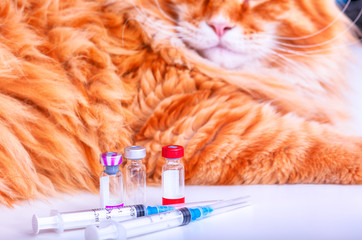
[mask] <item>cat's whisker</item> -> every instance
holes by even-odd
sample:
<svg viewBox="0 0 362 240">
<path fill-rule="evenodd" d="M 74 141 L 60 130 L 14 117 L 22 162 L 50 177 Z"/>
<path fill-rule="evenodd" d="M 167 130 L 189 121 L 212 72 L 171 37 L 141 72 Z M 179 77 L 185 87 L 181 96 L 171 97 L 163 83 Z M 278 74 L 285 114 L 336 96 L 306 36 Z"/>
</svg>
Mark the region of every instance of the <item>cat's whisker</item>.
<svg viewBox="0 0 362 240">
<path fill-rule="evenodd" d="M 132 0 L 129 0 L 129 1 L 133 6 L 136 11 L 143 17 L 144 17 L 145 21 L 150 23 L 151 24 L 150 26 L 154 28 L 154 25 L 157 25 L 157 28 L 168 28 L 172 30 L 177 30 L 177 27 L 173 26 L 169 26 L 163 22 L 162 24 L 158 23 L 157 21 L 155 22 L 150 22 L 149 17 L 149 15 L 153 13 L 149 13 L 148 15 L 145 11 L 142 11 L 143 7 L 141 5 L 141 10 L 140 8 L 136 6 Z"/>
<path fill-rule="evenodd" d="M 342 48 L 344 48 L 356 45 L 361 43 L 362 41 L 362 40 L 357 39 L 357 40 L 349 42 L 345 44 L 341 44 L 328 48 L 321 49 L 315 50 L 304 51 L 302 52 L 309 53 L 320 53 L 327 54 L 328 52 L 328 51 L 337 49 Z"/>
<path fill-rule="evenodd" d="M 199 29 L 195 26 L 191 24 L 187 23 L 183 23 L 177 28 L 179 29 L 177 29 L 179 33 L 186 33 L 190 35 L 194 35 L 197 34 L 198 30 Z"/>
<path fill-rule="evenodd" d="M 339 44 L 335 45 L 332 47 L 320 49 L 312 50 L 293 49 L 293 50 L 285 48 L 285 46 L 286 45 L 281 44 L 277 41 L 274 41 L 274 43 L 280 47 L 284 47 L 284 49 L 289 50 L 296 52 L 300 52 L 306 54 L 311 54 L 320 53 L 324 55 L 324 54 L 328 54 L 331 50 L 335 50 L 336 49 L 350 47 L 361 43 L 362 41 L 358 39 L 344 44 Z M 288 46 L 286 46 L 286 47 L 290 47 Z"/>
<path fill-rule="evenodd" d="M 281 54 L 273 50 L 269 50 L 271 51 L 268 51 L 270 55 L 274 57 L 274 58 L 284 62 L 286 62 L 286 63 L 283 63 L 282 67 L 285 67 L 287 63 L 288 66 L 287 65 L 288 69 L 290 65 L 291 66 L 295 69 L 299 69 L 299 67 L 297 67 L 294 61 L 289 59 L 286 57 L 285 57 Z M 279 63 L 278 61 L 275 62 Z"/>
<path fill-rule="evenodd" d="M 278 65 L 279 66 L 283 68 L 287 67 L 289 69 L 293 69 L 294 71 L 298 71 L 298 70 L 294 68 L 296 67 L 292 65 L 288 62 L 287 62 L 283 59 L 279 57 L 274 54 L 272 54 L 269 56 L 270 60 L 273 60 L 273 63 Z"/>
<path fill-rule="evenodd" d="M 284 61 L 282 65 L 278 62 L 276 61 L 273 63 L 277 62 L 279 66 L 280 66 L 285 69 L 291 69 L 295 72 L 289 72 L 292 74 L 297 73 L 302 74 L 300 73 L 305 73 L 305 68 L 299 63 L 275 51 L 270 49 L 271 56 L 274 55 L 278 59 Z M 321 92 L 321 93 L 325 93 L 325 90 L 319 81 L 315 82 L 308 81 L 309 77 L 309 75 L 307 71 L 305 77 L 298 79 L 304 81 L 298 81 L 298 83 L 294 83 L 304 88 L 312 88 Z M 324 78 L 326 77 L 320 74 L 321 73 L 315 72 L 313 71 L 313 75 L 318 76 L 320 80 L 326 79 Z"/>
<path fill-rule="evenodd" d="M 300 72 L 301 70 L 300 68 L 292 64 L 284 59 L 280 58 L 280 57 L 273 54 L 271 54 L 270 57 L 270 59 L 275 65 L 281 67 L 279 68 L 287 69 L 288 72 L 289 70 L 289 74 L 293 74 L 295 72 Z"/>
<path fill-rule="evenodd" d="M 270 41 L 275 45 L 271 48 L 274 49 L 289 53 L 292 55 L 297 55 L 309 57 L 313 55 L 309 55 L 305 54 L 305 51 L 297 49 L 297 50 L 285 48 L 285 47 L 279 45 L 279 42 L 274 40 L 268 40 Z M 250 39 L 245 37 L 242 37 L 237 40 L 238 42 L 242 42 L 246 45 L 249 46 L 248 49 L 250 48 L 250 46 L 254 45 L 256 46 L 255 49 L 252 50 L 254 51 L 264 47 L 261 45 L 259 46 L 252 41 L 254 40 L 251 40 L 251 43 L 248 43 L 249 40 L 250 42 Z"/>
<path fill-rule="evenodd" d="M 283 62 L 274 61 L 277 62 L 282 68 L 286 68 L 292 70 L 294 71 L 292 72 L 300 72 L 300 67 L 296 65 L 297 64 L 287 58 L 281 57 L 283 56 L 277 53 L 272 53 L 277 60 L 281 61 Z"/>
<path fill-rule="evenodd" d="M 147 14 L 138 7 L 131 1 L 133 6 L 138 12 L 141 16 L 143 16 L 145 21 L 141 23 L 141 22 L 137 21 L 141 24 L 145 24 L 152 29 L 157 30 L 162 29 L 164 32 L 165 34 L 165 31 L 169 31 L 170 34 L 174 35 L 175 33 L 168 30 L 175 30 L 177 31 L 179 27 L 175 26 L 170 26 L 165 23 L 164 22 L 160 23 L 156 21 L 151 21 L 149 18 L 148 14 Z"/>
<path fill-rule="evenodd" d="M 289 53 L 289 55 L 308 57 L 313 57 L 318 55 L 311 55 L 310 53 L 310 55 L 303 53 L 305 52 L 299 51 L 295 51 L 278 46 L 274 46 L 273 49 L 276 50 L 287 53 Z M 321 56 L 323 55 L 319 55 L 317 56 Z"/>
<path fill-rule="evenodd" d="M 130 20 L 133 20 L 138 21 L 134 18 L 129 18 L 123 23 L 122 30 L 121 39 L 122 47 L 124 47 L 124 36 L 125 30 L 127 25 Z"/>
<path fill-rule="evenodd" d="M 290 46 L 286 46 L 282 44 L 281 45 L 279 41 L 272 40 L 272 41 L 274 44 L 273 49 L 278 49 L 284 51 L 282 52 L 287 52 L 292 54 L 294 55 L 314 56 L 311 54 L 309 55 L 309 53 L 313 53 L 321 52 L 326 51 L 321 49 L 314 51 L 309 51 L 298 49 L 293 49 L 287 48 Z M 341 44 L 340 46 L 346 46 L 342 44 Z"/>
<path fill-rule="evenodd" d="M 180 29 L 178 32 L 178 34 L 182 35 L 191 36 L 189 37 L 194 37 L 197 33 L 197 32 L 190 29 L 188 29 L 182 28 L 184 29 Z"/>
<path fill-rule="evenodd" d="M 337 44 L 332 47 L 320 49 L 313 50 L 309 50 L 298 48 L 292 48 L 295 46 L 291 44 L 285 44 L 281 42 L 277 41 L 273 39 L 268 39 L 268 41 L 270 41 L 276 46 L 283 49 L 284 52 L 288 52 L 294 55 L 306 55 L 304 56 L 312 55 L 317 55 L 314 53 L 319 53 L 328 54 L 329 51 L 338 48 L 344 48 L 350 46 L 352 46 L 361 42 L 361 40 L 357 40 L 347 43 L 341 43 Z M 238 39 L 238 40 L 245 43 L 249 41 L 250 41 L 250 39 L 246 37 L 242 37 Z M 268 38 L 268 36 L 259 33 L 259 37 L 264 38 L 262 37 Z"/>
<path fill-rule="evenodd" d="M 156 3 L 158 8 L 162 15 L 168 19 L 169 20 L 177 24 L 178 24 L 178 22 L 165 13 L 159 4 L 158 0 L 155 0 Z"/>
<path fill-rule="evenodd" d="M 157 28 L 162 28 L 170 30 L 177 30 L 180 28 L 177 26 L 168 25 L 167 23 L 163 22 L 152 21 L 148 19 L 147 20 L 148 22 L 153 25 L 157 25 Z"/>
<path fill-rule="evenodd" d="M 193 26 L 190 25 L 190 27 L 179 27 L 177 34 L 177 36 L 183 39 L 193 40 L 195 39 L 195 35 L 197 35 L 197 28 Z"/>
<path fill-rule="evenodd" d="M 268 50 L 268 52 L 273 55 L 274 55 L 282 60 L 283 60 L 288 63 L 289 63 L 289 65 L 293 66 L 294 69 L 298 72 L 302 72 L 303 70 L 298 64 L 298 63 L 291 59 L 271 49 Z"/>
<path fill-rule="evenodd" d="M 278 36 L 277 39 L 280 40 L 300 40 L 310 38 L 315 36 L 323 32 L 329 28 L 335 23 L 336 23 L 339 18 L 342 17 L 348 8 L 351 2 L 351 0 L 348 0 L 344 7 L 339 13 L 333 21 L 328 24 L 328 25 L 321 29 L 315 32 L 314 33 L 299 37 L 286 37 Z"/>
<path fill-rule="evenodd" d="M 148 18 L 145 13 L 146 12 L 144 12 L 138 7 L 137 7 L 133 1 L 134 0 L 128 0 L 128 2 L 130 2 L 133 6 L 134 9 L 141 15 L 147 19 L 148 19 Z"/>
<path fill-rule="evenodd" d="M 178 37 L 183 40 L 183 41 L 187 43 L 187 42 L 189 43 L 196 40 L 192 37 L 183 35 Z"/>
<path fill-rule="evenodd" d="M 170 37 L 175 36 L 175 32 L 172 32 L 161 28 L 157 26 L 157 32 L 158 32 Z M 124 35 L 127 23 L 130 21 L 128 20 L 134 20 L 138 22 L 139 22 L 139 20 L 135 18 L 128 18 L 123 25 L 122 34 L 122 38 L 121 36 L 122 42 L 122 46 L 124 46 Z M 155 26 L 150 23 L 146 21 L 147 22 L 143 22 L 143 24 L 150 28 L 154 29 L 156 30 Z M 177 37 L 177 34 L 176 35 Z"/>
<path fill-rule="evenodd" d="M 283 54 L 285 56 L 296 56 L 308 58 L 315 58 L 317 57 L 324 58 L 327 56 L 332 56 L 336 54 L 330 52 L 328 53 L 323 53 L 320 51 L 313 53 L 308 53 L 307 51 L 306 55 L 304 52 L 296 51 L 295 51 L 281 47 L 275 47 L 273 49 L 284 53 L 280 53 Z"/>
<path fill-rule="evenodd" d="M 272 62 L 280 67 L 289 71 L 289 74 L 293 75 L 295 73 L 304 73 L 303 68 L 297 65 L 291 61 L 287 58 L 283 58 L 282 56 L 275 52 L 271 52 L 271 54 L 269 57 Z M 314 84 L 312 87 L 308 81 L 300 81 L 303 79 L 301 78 L 300 77 L 298 82 L 295 82 L 291 79 L 290 83 L 294 85 L 299 85 L 297 86 L 304 88 L 302 89 L 309 88 L 313 87 L 311 88 L 317 89 L 322 92 L 323 92 L 323 88 L 318 84 Z M 308 76 L 304 77 L 308 79 Z"/>
<path fill-rule="evenodd" d="M 358 21 L 362 14 L 362 8 L 359 12 L 359 13 L 352 23 L 343 31 L 332 38 L 323 42 L 315 44 L 307 45 L 298 45 L 286 43 L 280 42 L 281 45 L 288 46 L 295 48 L 310 48 L 319 47 L 327 44 L 332 42 L 336 40 L 344 34 L 349 31 L 350 31 L 350 29 L 354 27 L 357 21 Z M 275 39 L 278 39 L 278 37 L 275 37 Z"/>
</svg>

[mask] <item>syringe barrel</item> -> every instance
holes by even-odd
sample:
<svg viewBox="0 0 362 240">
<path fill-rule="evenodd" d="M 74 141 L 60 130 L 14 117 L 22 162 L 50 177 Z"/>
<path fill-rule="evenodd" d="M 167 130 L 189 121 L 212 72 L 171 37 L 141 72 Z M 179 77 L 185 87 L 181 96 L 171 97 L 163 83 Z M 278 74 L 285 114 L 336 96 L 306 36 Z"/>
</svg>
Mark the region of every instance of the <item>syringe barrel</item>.
<svg viewBox="0 0 362 240">
<path fill-rule="evenodd" d="M 186 208 L 183 208 L 176 210 L 162 213 L 143 217 L 138 219 L 140 221 L 125 221 L 120 223 L 121 227 L 120 231 L 124 231 L 127 238 L 141 235 L 171 228 L 179 226 L 188 224 L 191 220 L 191 216 L 190 211 Z"/>
<path fill-rule="evenodd" d="M 143 216 L 146 214 L 147 208 L 143 205 L 135 205 L 131 206 L 119 207 L 107 208 L 103 208 L 88 210 L 81 211 L 67 212 L 61 213 L 57 211 L 51 211 L 51 217 L 46 217 L 40 218 L 35 215 L 33 217 L 33 232 L 38 234 L 39 230 L 51 229 L 55 229 L 59 234 L 65 230 L 73 229 L 84 228 L 89 225 L 98 225 L 102 221 L 112 219 L 116 221 L 123 221 L 134 218 Z"/>
<path fill-rule="evenodd" d="M 122 222 L 117 222 L 113 220 L 102 222 L 99 228 L 97 228 L 93 225 L 86 228 L 85 233 L 85 240 L 101 240 L 110 239 L 123 240 L 132 237 L 138 236 L 171 228 L 187 224 L 191 221 L 190 211 L 186 208 L 176 210 L 162 213 L 143 217 L 138 219 L 138 221 L 131 220 Z"/>
<path fill-rule="evenodd" d="M 68 229 L 72 229 L 83 228 L 89 225 L 98 224 L 102 221 L 110 219 L 117 221 L 123 221 L 137 217 L 144 216 L 146 209 L 144 205 L 136 205 L 132 206 L 107 208 L 94 209 L 85 211 L 71 212 L 60 213 L 63 223 L 64 230 Z"/>
</svg>

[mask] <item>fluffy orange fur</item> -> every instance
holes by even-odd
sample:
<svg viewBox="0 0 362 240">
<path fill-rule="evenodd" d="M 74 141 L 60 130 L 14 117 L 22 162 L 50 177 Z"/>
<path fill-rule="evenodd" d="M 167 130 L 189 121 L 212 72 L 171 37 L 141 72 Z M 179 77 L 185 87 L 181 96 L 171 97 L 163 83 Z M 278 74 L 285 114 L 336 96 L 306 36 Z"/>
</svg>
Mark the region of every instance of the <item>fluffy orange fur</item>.
<svg viewBox="0 0 362 240">
<path fill-rule="evenodd" d="M 362 184 L 362 138 L 346 136 L 336 130 L 346 117 L 342 94 L 344 87 L 343 65 L 346 60 L 346 43 L 352 39 L 348 33 L 341 34 L 346 27 L 346 19 L 340 16 L 333 24 L 325 29 L 340 13 L 331 0 L 297 0 L 203 1 L 175 0 L 94 1 L 78 0 L 4 0 L 0 5 L 0 203 L 10 205 L 16 201 L 53 195 L 57 192 L 71 192 L 78 189 L 97 191 L 100 166 L 97 156 L 104 151 L 121 151 L 125 146 L 133 144 L 146 146 L 148 151 L 146 162 L 149 183 L 159 183 L 163 160 L 160 155 L 161 146 L 169 144 L 185 145 L 186 184 L 260 184 L 315 183 Z M 275 57 L 267 56 L 261 60 L 260 69 L 247 71 L 222 68 L 205 59 L 177 37 L 175 23 L 181 19 L 193 24 L 221 13 L 227 15 L 234 22 L 244 28 L 246 34 L 261 32 L 268 23 L 279 22 L 275 27 L 287 51 L 277 51 L 283 60 L 283 55 L 298 65 L 294 67 L 286 61 L 281 65 Z"/>
</svg>

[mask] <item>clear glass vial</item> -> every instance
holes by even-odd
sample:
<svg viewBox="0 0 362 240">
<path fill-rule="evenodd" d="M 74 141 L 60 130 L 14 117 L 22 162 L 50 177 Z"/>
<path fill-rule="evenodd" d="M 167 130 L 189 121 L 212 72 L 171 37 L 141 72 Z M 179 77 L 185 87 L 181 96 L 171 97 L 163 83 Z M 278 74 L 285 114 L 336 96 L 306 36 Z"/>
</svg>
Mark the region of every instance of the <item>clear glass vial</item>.
<svg viewBox="0 0 362 240">
<path fill-rule="evenodd" d="M 105 152 L 107 153 L 102 153 L 100 158 L 100 162 L 104 167 L 100 177 L 100 190 L 101 208 L 119 207 L 124 205 L 123 194 L 123 176 L 121 171 L 119 167 L 122 162 L 122 154 L 114 152 Z"/>
<path fill-rule="evenodd" d="M 146 166 L 142 163 L 142 159 L 146 157 L 146 149 L 141 146 L 131 146 L 125 148 L 124 153 L 124 157 L 127 158 L 127 163 L 125 167 L 125 181 L 126 203 L 127 205 L 144 204 L 146 203 Z"/>
<path fill-rule="evenodd" d="M 163 190 L 162 204 L 165 205 L 183 203 L 185 202 L 184 188 L 185 184 L 185 176 L 184 178 L 185 173 L 183 164 L 181 163 L 181 159 L 184 155 L 184 149 L 182 146 L 174 145 L 169 145 L 162 148 L 162 156 L 166 159 L 166 164 L 162 168 L 162 192 Z"/>
</svg>

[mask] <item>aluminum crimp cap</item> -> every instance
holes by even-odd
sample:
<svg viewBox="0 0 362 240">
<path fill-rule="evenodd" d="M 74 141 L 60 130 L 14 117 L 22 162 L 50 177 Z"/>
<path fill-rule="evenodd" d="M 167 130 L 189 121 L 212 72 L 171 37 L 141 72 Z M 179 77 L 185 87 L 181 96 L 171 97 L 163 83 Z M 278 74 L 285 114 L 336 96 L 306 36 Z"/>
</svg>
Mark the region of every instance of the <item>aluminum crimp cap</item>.
<svg viewBox="0 0 362 240">
<path fill-rule="evenodd" d="M 124 154 L 125 158 L 132 160 L 142 159 L 145 158 L 146 154 L 146 150 L 145 147 L 139 146 L 129 146 L 124 149 Z"/>
</svg>

